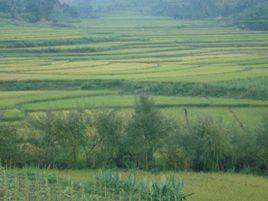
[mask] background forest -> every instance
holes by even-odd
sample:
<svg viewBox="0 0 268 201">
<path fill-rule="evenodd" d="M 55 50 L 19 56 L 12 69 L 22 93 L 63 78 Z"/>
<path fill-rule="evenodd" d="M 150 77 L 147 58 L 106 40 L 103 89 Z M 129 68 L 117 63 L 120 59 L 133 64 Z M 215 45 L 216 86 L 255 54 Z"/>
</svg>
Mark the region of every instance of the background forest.
<svg viewBox="0 0 268 201">
<path fill-rule="evenodd" d="M 49 20 L 70 17 L 96 17 L 101 13 L 124 12 L 140 12 L 144 14 L 150 14 L 158 16 L 170 16 L 177 19 L 196 19 L 219 18 L 235 24 L 243 28 L 262 30 L 268 29 L 267 21 L 268 17 L 268 2 L 265 0 L 149 0 L 145 1 L 137 0 L 129 0 L 125 1 L 119 0 L 50 0 L 0 0 L 0 14 L 6 17 L 16 19 L 24 19 L 31 22 L 36 22 L 42 20 Z"/>
</svg>

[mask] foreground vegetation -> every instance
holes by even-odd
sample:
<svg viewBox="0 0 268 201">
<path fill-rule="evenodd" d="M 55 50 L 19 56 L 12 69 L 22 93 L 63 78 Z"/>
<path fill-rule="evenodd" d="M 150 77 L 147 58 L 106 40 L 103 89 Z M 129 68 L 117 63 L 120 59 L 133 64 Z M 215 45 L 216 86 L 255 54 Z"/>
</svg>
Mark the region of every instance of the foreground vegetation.
<svg viewBox="0 0 268 201">
<path fill-rule="evenodd" d="M 154 201 L 165 200 L 169 194 L 168 200 L 175 200 L 180 201 L 183 196 L 187 196 L 185 200 L 194 201 L 211 201 L 215 200 L 220 201 L 232 200 L 237 201 L 266 201 L 268 183 L 266 178 L 257 177 L 225 173 L 226 174 L 214 173 L 194 173 L 176 172 L 151 173 L 139 171 L 123 171 L 75 170 L 66 170 L 62 171 L 54 170 L 26 169 L 19 169 L 8 170 L 1 167 L 0 174 L 0 199 L 5 201 L 8 200 L 49 200 L 53 201 L 60 200 L 123 200 L 146 200 L 145 195 L 151 197 L 148 200 Z M 174 194 L 168 193 L 168 189 L 173 190 L 173 184 L 169 184 L 174 178 L 179 187 L 184 183 L 184 187 Z M 138 190 L 137 186 L 141 185 L 142 190 Z M 172 199 L 172 195 L 177 196 L 176 199 Z M 149 187 L 153 189 L 146 192 Z M 156 194 L 161 192 L 162 194 Z M 157 195 L 157 197 L 152 196 Z"/>
<path fill-rule="evenodd" d="M 221 121 L 208 116 L 200 117 L 193 121 L 188 118 L 187 110 L 185 113 L 185 123 L 180 123 L 176 120 L 163 114 L 150 98 L 142 95 L 136 102 L 134 111 L 131 115 L 113 110 L 91 113 L 87 111 L 79 110 L 67 112 L 47 112 L 28 115 L 27 120 L 18 124 L 2 123 L 0 131 L 0 162 L 6 166 L 12 166 L 22 167 L 27 165 L 50 168 L 135 168 L 154 171 L 167 170 L 221 171 L 249 172 L 254 173 L 267 174 L 268 169 L 267 146 L 267 116 L 263 116 L 263 122 L 259 123 L 255 129 L 250 129 L 237 120 L 240 124 L 240 128 L 230 127 Z"/>
<path fill-rule="evenodd" d="M 29 169 L 21 170 L 10 170 L 0 169 L 0 190 L 1 194 L 0 195 L 1 200 L 45 200 L 56 201 L 71 200 L 69 201 L 78 200 L 126 200 L 161 201 L 182 201 L 193 194 L 187 194 L 183 192 L 184 185 L 182 180 L 178 180 L 175 176 L 167 178 L 164 175 L 161 182 L 153 181 L 147 182 L 145 179 L 142 183 L 136 179 L 136 175 L 132 174 L 131 175 L 122 177 L 122 175 L 118 173 L 114 173 L 109 171 L 105 172 L 101 172 L 95 177 L 94 181 L 80 182 L 69 179 L 65 179 L 61 178 L 55 174 L 38 174 L 39 171 Z"/>
</svg>

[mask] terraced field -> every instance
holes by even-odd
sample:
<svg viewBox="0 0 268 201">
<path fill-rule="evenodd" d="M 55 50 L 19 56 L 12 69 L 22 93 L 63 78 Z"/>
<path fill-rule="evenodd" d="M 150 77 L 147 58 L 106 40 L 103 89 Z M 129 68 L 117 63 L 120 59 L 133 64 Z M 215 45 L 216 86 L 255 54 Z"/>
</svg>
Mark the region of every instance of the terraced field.
<svg viewBox="0 0 268 201">
<path fill-rule="evenodd" d="M 78 20 L 57 24 L 27 24 L 19 22 L 0 21 L 0 109 L 4 111 L 6 120 L 22 120 L 25 112 L 35 112 L 47 110 L 68 110 L 78 107 L 99 109 L 106 108 L 117 108 L 129 111 L 135 102 L 135 94 L 146 93 L 153 95 L 158 106 L 162 108 L 169 114 L 173 114 L 179 118 L 183 117 L 183 109 L 187 108 L 191 117 L 201 114 L 206 113 L 222 117 L 230 122 L 234 122 L 234 112 L 244 123 L 255 125 L 264 113 L 268 112 L 268 32 L 242 30 L 234 27 L 226 26 L 221 21 L 187 21 L 145 16 L 107 16 L 95 19 Z"/>
</svg>

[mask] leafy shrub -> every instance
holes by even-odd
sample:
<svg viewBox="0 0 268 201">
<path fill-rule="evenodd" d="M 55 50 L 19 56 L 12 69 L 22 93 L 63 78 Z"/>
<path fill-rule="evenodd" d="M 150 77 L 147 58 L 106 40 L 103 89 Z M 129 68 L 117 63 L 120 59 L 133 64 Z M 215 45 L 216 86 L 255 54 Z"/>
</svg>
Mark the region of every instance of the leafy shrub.
<svg viewBox="0 0 268 201">
<path fill-rule="evenodd" d="M 9 124 L 4 124 L 0 123 L 0 163 L 3 165 L 9 166 L 13 166 L 17 164 L 20 160 L 19 161 L 20 154 L 18 146 L 19 139 L 18 138 L 17 128 L 16 127 Z"/>
<path fill-rule="evenodd" d="M 202 117 L 197 120 L 194 124 L 192 124 L 188 131 L 188 136 L 186 136 L 185 141 L 184 147 L 190 155 L 192 163 L 192 169 L 199 171 L 213 171 L 224 170 L 224 164 L 223 164 L 225 157 L 227 154 L 229 149 L 228 144 L 228 140 L 225 129 L 218 120 L 218 122 L 214 121 L 211 117 Z"/>
<path fill-rule="evenodd" d="M 76 110 L 78 111 L 62 112 L 47 112 L 43 114 L 34 115 L 28 116 L 28 124 L 35 136 L 32 137 L 31 143 L 36 146 L 41 148 L 42 151 L 39 159 L 40 165 L 49 167 L 53 166 L 64 167 L 74 167 L 78 164 L 80 159 L 85 153 L 84 153 L 88 143 L 88 135 L 87 133 L 88 125 L 90 122 L 90 117 L 86 113 Z"/>
<path fill-rule="evenodd" d="M 252 174 L 255 168 L 256 170 L 257 164 L 257 153 L 256 138 L 256 134 L 253 134 L 253 132 L 249 130 L 240 130 L 232 128 L 232 133 L 230 133 L 231 148 L 230 146 L 230 148 L 232 156 L 231 157 L 230 163 L 232 163 L 231 167 L 233 167 L 236 171 L 240 172 L 241 171 L 247 171 L 248 173 L 249 169 Z"/>
<path fill-rule="evenodd" d="M 174 147 L 172 144 L 174 144 L 174 142 L 171 144 L 166 144 L 166 146 L 158 151 L 155 155 L 155 158 L 156 162 L 155 166 L 163 170 L 170 170 L 170 169 L 179 171 L 181 170 L 185 170 L 189 169 L 190 165 L 189 165 L 191 161 L 190 162 L 189 155 L 179 146 Z"/>
<path fill-rule="evenodd" d="M 116 111 L 109 111 L 90 114 L 84 111 L 47 112 L 28 115 L 26 128 L 20 125 L 0 122 L 0 162 L 5 165 L 15 165 L 21 167 L 26 165 L 50 168 L 100 168 L 137 168 L 149 170 L 156 172 L 163 169 L 168 170 L 223 171 L 231 170 L 258 173 L 266 173 L 268 168 L 267 131 L 267 115 L 257 130 L 249 130 L 244 126 L 240 128 L 229 127 L 221 122 L 210 117 L 201 117 L 194 121 L 182 126 L 178 124 L 177 120 L 165 117 L 155 105 L 152 99 L 142 95 L 137 101 L 134 112 L 130 117 L 123 115 Z"/>
<path fill-rule="evenodd" d="M 257 139 L 258 159 L 258 163 L 259 167 L 262 171 L 263 172 L 268 173 L 268 122 L 268 115 L 267 115 L 265 116 L 264 116 L 263 120 L 260 125 L 258 129 L 257 130 Z"/>
<path fill-rule="evenodd" d="M 93 167 L 124 167 L 123 160 L 121 156 L 122 152 L 123 140 L 125 132 L 125 124 L 124 117 L 120 115 L 115 111 L 106 111 L 95 114 L 95 118 L 94 125 L 95 132 L 91 136 L 91 140 L 93 144 L 92 146 L 92 150 L 87 154 L 89 163 Z"/>
<path fill-rule="evenodd" d="M 162 176 L 161 182 L 153 181 L 155 180 L 149 182 L 145 180 L 139 182 L 134 174 L 129 175 L 125 177 L 118 173 L 114 173 L 110 171 L 103 171 L 98 174 L 96 179 L 99 183 L 99 185 L 104 186 L 109 190 L 119 194 L 122 191 L 130 193 L 135 197 L 141 198 L 142 200 L 161 201 L 181 201 L 185 200 L 193 194 L 189 193 L 183 193 L 184 184 L 182 180 L 178 180 L 173 176 L 168 177 Z"/>
<path fill-rule="evenodd" d="M 132 159 L 136 164 L 136 167 L 148 169 L 148 168 L 152 167 L 153 160 L 153 156 L 156 150 L 160 144 L 161 139 L 163 138 L 166 132 L 165 119 L 163 115 L 160 112 L 155 106 L 153 100 L 148 97 L 144 96 L 140 96 L 136 103 L 135 107 L 135 111 L 132 117 L 128 126 L 127 135 L 127 146 L 130 153 L 131 153 Z"/>
</svg>

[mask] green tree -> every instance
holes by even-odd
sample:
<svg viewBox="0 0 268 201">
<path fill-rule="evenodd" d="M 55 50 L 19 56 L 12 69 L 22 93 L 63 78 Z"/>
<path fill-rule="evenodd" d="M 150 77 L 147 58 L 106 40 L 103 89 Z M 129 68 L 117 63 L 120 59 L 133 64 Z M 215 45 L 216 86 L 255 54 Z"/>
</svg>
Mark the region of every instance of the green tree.
<svg viewBox="0 0 268 201">
<path fill-rule="evenodd" d="M 166 132 L 164 122 L 164 117 L 156 107 L 154 101 L 150 98 L 146 96 L 140 96 L 138 100 L 136 101 L 135 110 L 134 114 L 131 120 L 128 128 L 127 145 L 129 151 L 130 151 L 132 158 L 131 160 L 134 160 L 136 167 L 148 169 L 148 168 L 152 167 L 153 163 L 153 156 L 155 152 L 160 145 L 160 140 L 164 137 Z"/>
<path fill-rule="evenodd" d="M 67 12 L 73 12 L 67 4 L 61 4 L 59 0 L 0 0 L 0 12 L 3 12 L 9 15 L 11 18 L 16 19 L 24 19 L 31 22 L 35 22 L 39 21 L 43 19 L 48 20 L 50 20 L 52 14 L 55 10 L 56 7 L 58 12 L 60 11 Z"/>
<path fill-rule="evenodd" d="M 61 147 L 67 158 L 67 162 L 69 166 L 74 167 L 76 166 L 80 159 L 85 159 L 87 150 L 89 137 L 88 133 L 88 129 L 90 125 L 91 121 L 91 117 L 83 111 L 80 111 L 76 110 L 78 111 L 73 111 L 61 113 L 58 114 L 55 125 L 59 135 L 61 137 L 59 140 Z"/>
<path fill-rule="evenodd" d="M 27 122 L 31 131 L 32 136 L 30 138 L 30 143 L 41 149 L 41 151 L 39 161 L 40 165 L 46 166 L 50 166 L 55 165 L 56 161 L 59 156 L 60 148 L 60 138 L 62 137 L 57 131 L 55 120 L 57 117 L 55 113 L 49 111 L 43 114 L 35 114 L 28 116 Z"/>
<path fill-rule="evenodd" d="M 85 159 L 86 155 L 86 150 L 89 136 L 88 135 L 88 127 L 90 124 L 90 118 L 84 112 L 78 111 L 72 111 L 68 112 L 47 112 L 43 114 L 39 114 L 31 115 L 28 119 L 28 125 L 32 130 L 33 134 L 31 142 L 42 150 L 40 158 L 41 158 L 40 163 L 46 166 L 72 167 L 76 166 L 80 157 Z"/>
<path fill-rule="evenodd" d="M 125 130 L 125 122 L 122 116 L 118 112 L 114 111 L 103 111 L 105 112 L 98 113 L 94 122 L 95 131 L 92 136 L 91 141 L 95 143 L 92 146 L 92 152 L 88 153 L 91 163 L 93 167 L 116 167 L 114 166 L 122 167 L 122 158 L 121 158 L 123 142 L 123 138 Z"/>
<path fill-rule="evenodd" d="M 224 161 L 229 151 L 229 146 L 227 134 L 226 129 L 222 123 L 218 121 L 215 122 L 211 117 L 201 117 L 196 122 L 192 124 L 188 130 L 188 133 L 184 140 L 184 149 L 190 154 L 191 160 L 191 165 L 194 170 L 199 171 L 213 171 L 224 170 Z"/>
<path fill-rule="evenodd" d="M 10 165 L 8 164 L 14 165 L 18 163 L 19 151 L 18 143 L 17 128 L 14 126 L 10 124 L 4 123 L 0 123 L 0 161 L 2 165 Z"/>
<path fill-rule="evenodd" d="M 34 22 L 35 21 L 41 21 L 39 20 L 44 19 L 48 20 L 56 4 L 60 3 L 59 2 L 58 0 L 29 0 L 25 7 L 26 14 L 27 13 L 29 13 L 29 20 Z"/>
<path fill-rule="evenodd" d="M 261 124 L 257 130 L 257 141 L 258 159 L 259 167 L 262 171 L 267 173 L 268 171 L 268 115 L 265 115 Z"/>
<path fill-rule="evenodd" d="M 234 168 L 234 170 L 239 171 L 244 170 L 242 169 L 255 168 L 257 165 L 257 148 L 256 143 L 257 137 L 256 133 L 247 129 L 242 130 L 237 128 L 232 128 L 232 130 L 230 134 L 230 139 L 231 145 L 230 149 L 232 154 L 229 168 L 230 167 Z"/>
</svg>

